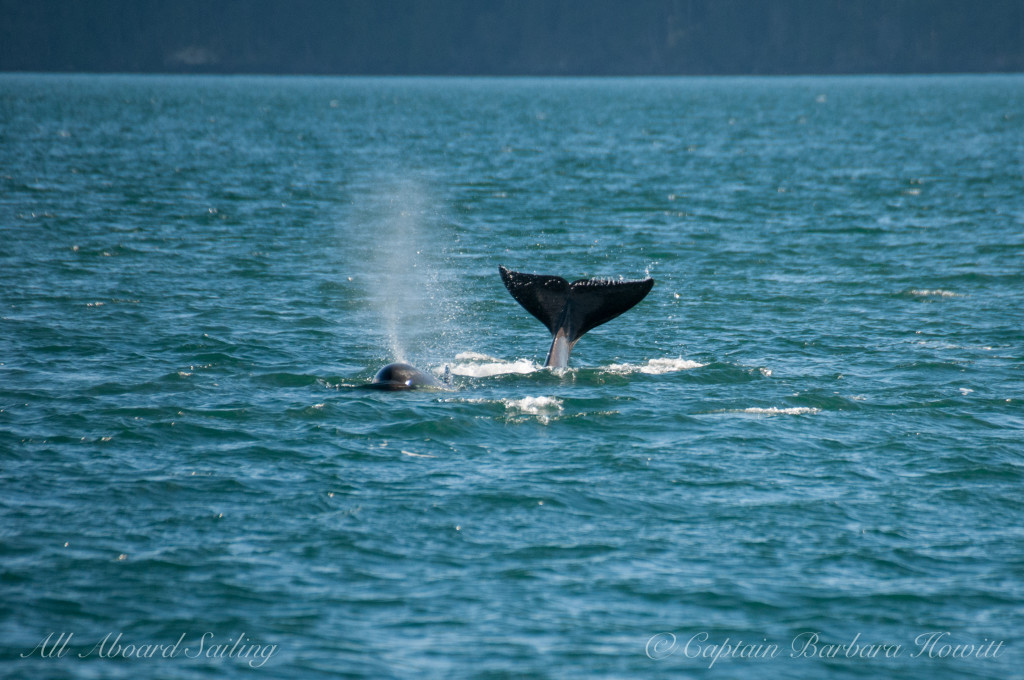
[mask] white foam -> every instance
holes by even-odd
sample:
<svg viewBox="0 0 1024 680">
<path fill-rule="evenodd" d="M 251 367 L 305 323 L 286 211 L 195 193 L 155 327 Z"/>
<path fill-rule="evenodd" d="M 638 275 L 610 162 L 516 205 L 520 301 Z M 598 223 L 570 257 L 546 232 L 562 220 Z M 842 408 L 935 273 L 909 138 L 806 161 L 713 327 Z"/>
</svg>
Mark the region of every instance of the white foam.
<svg viewBox="0 0 1024 680">
<path fill-rule="evenodd" d="M 498 399 L 478 398 L 453 398 L 440 400 L 446 403 L 483 404 L 502 405 L 506 413 L 505 418 L 512 422 L 520 422 L 533 419 L 545 425 L 549 423 L 551 419 L 563 411 L 563 401 L 555 397 L 544 396 L 528 397 L 515 399 L 509 398 Z"/>
<path fill-rule="evenodd" d="M 462 352 L 456 355 L 455 359 L 458 361 L 498 361 L 498 359 L 489 355 L 477 352 L 469 351 L 467 352 Z"/>
<path fill-rule="evenodd" d="M 911 289 L 909 293 L 916 296 L 923 297 L 933 296 L 940 297 L 962 297 L 962 295 L 949 290 L 939 289 Z"/>
<path fill-rule="evenodd" d="M 770 407 L 766 408 L 753 407 L 742 409 L 735 412 L 748 413 L 762 415 L 793 415 L 814 414 L 820 412 L 820 409 L 811 407 L 796 407 L 784 408 Z"/>
<path fill-rule="evenodd" d="M 437 400 L 441 403 L 453 403 L 476 404 L 494 403 L 493 400 L 485 398 L 466 398 L 457 397 L 453 398 L 445 398 Z"/>
<path fill-rule="evenodd" d="M 679 358 L 659 358 L 650 360 L 644 364 L 613 364 L 602 369 L 607 372 L 621 374 L 642 373 L 656 375 L 679 371 L 695 369 L 707 365 L 695 361 Z"/>
<path fill-rule="evenodd" d="M 401 453 L 408 456 L 415 457 L 432 458 L 436 457 L 431 455 L 425 454 L 421 454 L 408 451 L 403 449 L 404 450 L 400 450 Z"/>
<path fill-rule="evenodd" d="M 534 415 L 538 415 L 542 413 L 554 410 L 559 412 L 563 410 L 563 402 L 559 398 L 544 396 L 537 397 L 525 397 L 518 399 L 502 399 L 501 401 L 507 410 L 511 410 Z"/>
<path fill-rule="evenodd" d="M 452 374 L 477 378 L 508 374 L 530 374 L 543 368 L 528 359 L 522 359 L 510 362 L 496 359 L 487 356 L 474 353 L 463 353 L 456 356 L 458 363 L 450 364 L 449 369 Z M 467 355 L 473 355 L 473 359 L 468 360 Z"/>
</svg>

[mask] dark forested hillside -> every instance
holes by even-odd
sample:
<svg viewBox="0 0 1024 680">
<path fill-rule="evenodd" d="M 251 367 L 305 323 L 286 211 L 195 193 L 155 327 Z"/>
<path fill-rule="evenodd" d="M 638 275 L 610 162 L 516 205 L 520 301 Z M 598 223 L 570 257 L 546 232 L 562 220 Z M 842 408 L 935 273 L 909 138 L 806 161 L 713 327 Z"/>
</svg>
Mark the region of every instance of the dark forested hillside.
<svg viewBox="0 0 1024 680">
<path fill-rule="evenodd" d="M 0 70 L 353 74 L 721 74 L 979 72 L 1024 70 L 1024 0 L 203 0 L 0 0 Z"/>
</svg>

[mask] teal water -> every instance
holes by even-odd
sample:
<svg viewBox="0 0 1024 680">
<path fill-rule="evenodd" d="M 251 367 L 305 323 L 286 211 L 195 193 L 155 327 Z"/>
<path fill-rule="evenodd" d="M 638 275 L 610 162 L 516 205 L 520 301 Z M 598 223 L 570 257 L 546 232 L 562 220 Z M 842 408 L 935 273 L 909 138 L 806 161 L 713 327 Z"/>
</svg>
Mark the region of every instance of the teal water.
<svg viewBox="0 0 1024 680">
<path fill-rule="evenodd" d="M 12 678 L 750 678 L 1021 678 L 1024 671 L 1024 77 L 580 80 L 205 78 L 0 75 L 0 676 Z M 541 369 L 550 338 L 501 286 L 497 265 L 568 277 L 653 275 L 656 287 L 638 307 L 582 338 L 565 373 Z M 451 390 L 387 393 L 361 389 L 380 366 L 397 358 L 454 378 Z"/>
</svg>

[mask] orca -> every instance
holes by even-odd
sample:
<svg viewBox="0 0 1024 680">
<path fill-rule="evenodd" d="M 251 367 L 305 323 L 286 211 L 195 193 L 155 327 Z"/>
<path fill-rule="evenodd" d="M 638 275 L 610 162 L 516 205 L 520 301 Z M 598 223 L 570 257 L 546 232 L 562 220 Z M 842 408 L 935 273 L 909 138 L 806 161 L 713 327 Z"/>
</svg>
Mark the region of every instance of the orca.
<svg viewBox="0 0 1024 680">
<path fill-rule="evenodd" d="M 527 311 L 543 323 L 552 334 L 552 342 L 544 367 L 566 368 L 574 345 L 588 331 L 615 318 L 639 303 L 650 291 L 654 283 L 651 277 L 635 280 L 583 279 L 572 282 L 558 276 L 521 273 L 499 265 L 499 272 L 505 286 L 514 299 Z M 421 388 L 444 388 L 447 383 L 447 368 L 445 383 L 405 362 L 390 363 L 379 370 L 368 387 L 383 390 L 405 390 Z"/>
<path fill-rule="evenodd" d="M 421 371 L 410 364 L 399 362 L 386 365 L 377 372 L 372 381 L 368 386 L 375 389 L 386 390 L 405 390 L 425 387 L 440 388 L 445 385 L 428 373 Z"/>
<path fill-rule="evenodd" d="M 650 291 L 654 283 L 652 277 L 636 280 L 582 279 L 571 283 L 558 276 L 520 273 L 499 265 L 499 271 L 505 286 L 514 299 L 531 314 L 543 323 L 552 334 L 552 342 L 545 364 L 548 368 L 566 368 L 574 344 L 588 331 L 615 318 L 639 303 Z"/>
</svg>

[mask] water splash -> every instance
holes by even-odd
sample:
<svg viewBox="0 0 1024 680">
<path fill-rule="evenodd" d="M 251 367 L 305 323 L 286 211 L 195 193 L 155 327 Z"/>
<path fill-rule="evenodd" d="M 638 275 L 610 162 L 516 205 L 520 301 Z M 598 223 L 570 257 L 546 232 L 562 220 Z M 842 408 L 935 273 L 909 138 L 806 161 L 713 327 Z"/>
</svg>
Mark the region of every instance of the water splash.
<svg viewBox="0 0 1024 680">
<path fill-rule="evenodd" d="M 706 365 L 695 361 L 679 358 L 658 358 L 649 360 L 646 364 L 612 364 L 602 369 L 606 372 L 620 374 L 640 373 L 654 375 L 659 375 L 674 372 L 700 368 Z"/>
<path fill-rule="evenodd" d="M 812 407 L 791 407 L 787 408 L 769 407 L 749 407 L 751 408 L 740 409 L 732 412 L 771 416 L 778 415 L 803 415 L 819 413 L 821 409 Z"/>
<path fill-rule="evenodd" d="M 439 376 L 447 366 L 452 375 L 482 378 L 512 374 L 524 375 L 546 370 L 546 368 L 529 359 L 504 360 L 486 354 L 470 351 L 456 354 L 454 362 L 433 369 Z M 595 368 L 599 371 L 623 375 L 638 373 L 652 375 L 657 375 L 700 368 L 707 364 L 681 358 L 656 358 L 643 363 L 633 364 L 629 363 L 613 364 Z M 558 370 L 561 372 L 573 372 L 580 369 L 572 367 Z"/>
<path fill-rule="evenodd" d="M 394 360 L 421 363 L 441 355 L 456 335 L 454 324 L 459 315 L 457 283 L 448 264 L 449 245 L 454 240 L 449 224 L 442 219 L 440 209 L 429 200 L 429 193 L 423 183 L 413 180 L 388 179 L 367 197 L 361 211 L 360 228 L 369 238 L 364 247 L 369 282 L 368 297 L 379 318 L 389 356 Z"/>
<path fill-rule="evenodd" d="M 546 425 L 563 414 L 564 410 L 564 400 L 551 396 L 526 396 L 518 398 L 491 398 L 481 397 L 467 398 L 463 397 L 447 398 L 439 400 L 443 403 L 482 405 L 490 407 L 501 407 L 504 411 L 497 419 L 512 423 L 535 422 Z"/>
<path fill-rule="evenodd" d="M 517 399 L 505 399 L 501 400 L 507 410 L 520 412 L 525 414 L 538 415 L 546 412 L 555 411 L 559 412 L 563 410 L 563 401 L 555 397 L 545 396 L 540 396 L 534 397 L 529 396 Z"/>
<path fill-rule="evenodd" d="M 543 369 L 543 367 L 528 359 L 520 359 L 513 361 L 502 360 L 488 355 L 475 352 L 464 352 L 456 355 L 455 360 L 449 367 L 452 374 L 456 375 L 479 378 L 510 374 L 529 374 Z"/>
<path fill-rule="evenodd" d="M 908 291 L 909 295 L 917 297 L 941 297 L 945 298 L 956 297 L 962 297 L 962 295 L 952 291 L 941 289 L 912 289 Z"/>
</svg>

